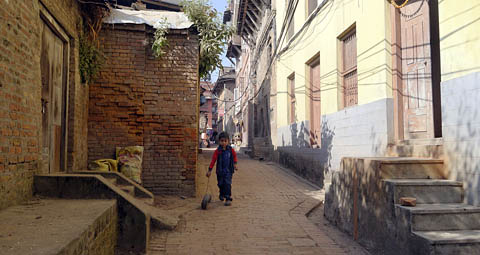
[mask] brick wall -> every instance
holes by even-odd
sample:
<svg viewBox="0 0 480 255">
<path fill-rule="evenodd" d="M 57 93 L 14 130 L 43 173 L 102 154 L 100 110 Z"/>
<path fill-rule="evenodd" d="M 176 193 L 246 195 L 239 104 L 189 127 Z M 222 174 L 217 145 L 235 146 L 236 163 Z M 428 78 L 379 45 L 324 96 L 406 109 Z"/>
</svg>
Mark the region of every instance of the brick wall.
<svg viewBox="0 0 480 255">
<path fill-rule="evenodd" d="M 118 25 L 107 26 L 100 35 L 107 60 L 99 78 L 90 87 L 89 118 L 88 136 L 89 160 L 114 157 L 115 147 L 121 146 L 141 145 L 145 147 L 142 179 L 144 186 L 156 194 L 194 194 L 194 186 L 197 156 L 199 91 L 198 86 L 198 36 L 186 30 L 173 30 L 168 35 L 169 47 L 165 56 L 159 59 L 154 58 L 150 49 L 153 30 L 146 25 Z"/>
<path fill-rule="evenodd" d="M 0 157 L 0 209 L 25 201 L 31 197 L 32 191 L 33 174 L 39 172 L 45 172 L 47 168 L 47 162 L 42 160 L 40 148 L 42 148 L 41 139 L 41 75 L 40 69 L 41 27 L 40 9 L 42 4 L 37 0 L 23 0 L 21 1 L 2 1 L 0 11 Z M 43 5 L 70 37 L 71 51 L 69 70 L 70 77 L 69 82 L 70 99 L 76 107 L 67 109 L 71 118 L 71 126 L 78 129 L 69 129 L 69 138 L 75 142 L 68 143 L 69 153 L 69 169 L 76 169 L 86 166 L 86 144 L 81 142 L 81 137 L 85 137 L 85 130 L 81 130 L 86 124 L 85 104 L 86 86 L 81 85 L 78 72 L 78 50 L 76 46 L 77 36 L 77 25 L 80 21 L 80 17 L 77 0 L 42 0 Z"/>
</svg>

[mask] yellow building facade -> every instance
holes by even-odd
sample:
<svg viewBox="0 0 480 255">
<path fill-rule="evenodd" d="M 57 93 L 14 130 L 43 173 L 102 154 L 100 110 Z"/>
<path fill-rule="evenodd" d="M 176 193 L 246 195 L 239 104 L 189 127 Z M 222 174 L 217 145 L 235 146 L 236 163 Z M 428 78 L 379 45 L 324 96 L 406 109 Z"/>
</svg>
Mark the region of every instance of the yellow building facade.
<svg viewBox="0 0 480 255">
<path fill-rule="evenodd" d="M 477 99 L 480 93 L 480 2 L 476 0 L 455 1 L 451 0 L 410 0 L 401 8 L 395 8 L 389 0 L 300 0 L 298 1 L 276 1 L 276 35 L 280 38 L 284 35 L 278 46 L 278 54 L 275 61 L 276 79 L 276 136 L 272 140 L 281 158 L 288 158 L 283 153 L 298 153 L 294 148 L 307 147 L 314 160 L 321 162 L 321 168 L 337 170 L 342 157 L 397 156 L 395 147 L 420 144 L 436 146 L 435 153 L 419 150 L 418 154 L 402 156 L 443 157 L 452 179 L 464 180 L 472 189 L 468 192 L 467 201 L 476 204 L 480 203 L 480 147 L 480 106 Z M 286 26 L 289 15 L 294 12 L 290 27 Z"/>
<path fill-rule="evenodd" d="M 355 28 L 357 33 L 358 69 L 358 78 L 359 82 L 358 95 L 359 104 L 371 102 L 381 98 L 391 97 L 392 93 L 390 84 L 389 67 L 386 63 L 390 59 L 389 40 L 389 4 L 385 1 L 360 1 L 361 5 L 356 1 L 324 1 L 318 6 L 320 10 L 310 23 L 305 26 L 305 22 L 309 17 L 306 10 L 308 1 L 299 1 L 293 21 L 295 37 L 291 41 L 290 47 L 277 59 L 277 76 L 278 100 L 287 102 L 287 82 L 290 75 L 295 72 L 297 107 L 297 120 L 308 120 L 309 110 L 307 91 L 310 86 L 308 74 L 308 60 L 319 54 L 320 62 L 321 92 L 321 110 L 322 114 L 337 112 L 342 106 L 338 95 L 341 91 L 339 79 L 340 43 L 339 38 L 350 29 Z M 277 13 L 278 17 L 286 12 L 286 6 L 284 2 L 277 2 Z M 287 116 L 283 114 L 278 116 L 279 125 L 288 125 Z M 277 18 L 277 35 L 282 27 L 282 19 Z M 282 110 L 279 104 L 279 112 L 287 112 L 285 103 Z M 289 40 L 285 39 L 284 44 L 289 44 Z"/>
</svg>

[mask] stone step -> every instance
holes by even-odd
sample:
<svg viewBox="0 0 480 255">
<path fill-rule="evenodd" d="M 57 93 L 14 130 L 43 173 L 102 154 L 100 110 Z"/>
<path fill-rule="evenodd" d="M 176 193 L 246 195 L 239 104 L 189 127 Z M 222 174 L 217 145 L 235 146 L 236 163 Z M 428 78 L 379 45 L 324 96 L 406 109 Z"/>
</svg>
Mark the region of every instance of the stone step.
<svg viewBox="0 0 480 255">
<path fill-rule="evenodd" d="M 131 185 L 115 185 L 123 191 L 132 196 L 135 196 L 135 187 Z"/>
<path fill-rule="evenodd" d="M 154 206 L 155 205 L 154 200 L 153 198 L 142 198 L 142 197 L 140 198 L 136 197 L 136 199 L 150 206 Z"/>
<path fill-rule="evenodd" d="M 114 175 L 113 177 L 106 177 L 105 179 L 115 185 L 117 184 L 117 179 Z"/>
<path fill-rule="evenodd" d="M 404 140 L 397 143 L 400 145 L 443 145 L 443 138 L 426 138 L 424 139 L 418 139 Z"/>
<path fill-rule="evenodd" d="M 117 172 L 113 172 L 91 171 L 78 171 L 74 173 L 81 174 L 91 174 L 100 175 L 109 180 L 115 185 L 127 185 L 134 186 L 134 196 L 136 197 L 149 198 L 154 199 L 154 195 L 149 191 L 143 187 L 139 184 L 131 180 L 122 174 Z M 114 181 L 110 179 L 115 179 L 113 178 L 117 179 Z"/>
<path fill-rule="evenodd" d="M 414 158 L 385 158 L 380 160 L 380 176 L 384 179 L 446 179 L 447 175 L 443 164 L 443 160 L 430 159 Z"/>
<path fill-rule="evenodd" d="M 387 148 L 387 155 L 393 157 L 417 157 L 424 158 L 443 159 L 444 155 L 443 145 L 436 145 L 438 144 L 430 145 L 432 144 L 426 145 L 414 145 L 407 144 L 403 145 L 389 145 Z"/>
<path fill-rule="evenodd" d="M 480 254 L 480 230 L 459 230 L 455 231 L 417 231 L 412 233 L 422 239 L 426 241 L 432 246 L 433 254 L 448 254 L 463 255 Z"/>
<path fill-rule="evenodd" d="M 480 229 L 480 207 L 477 207 L 460 203 L 455 203 L 451 204 L 419 204 L 414 207 L 409 207 L 398 205 L 396 205 L 397 214 L 403 214 L 405 219 L 409 219 L 409 223 L 412 231 L 439 231 L 462 230 Z"/>
<path fill-rule="evenodd" d="M 385 182 L 390 186 L 394 193 L 394 203 L 399 205 L 401 197 L 413 197 L 417 199 L 417 204 L 427 204 L 450 203 L 463 203 L 463 183 L 457 181 L 438 179 L 386 179 Z"/>
</svg>

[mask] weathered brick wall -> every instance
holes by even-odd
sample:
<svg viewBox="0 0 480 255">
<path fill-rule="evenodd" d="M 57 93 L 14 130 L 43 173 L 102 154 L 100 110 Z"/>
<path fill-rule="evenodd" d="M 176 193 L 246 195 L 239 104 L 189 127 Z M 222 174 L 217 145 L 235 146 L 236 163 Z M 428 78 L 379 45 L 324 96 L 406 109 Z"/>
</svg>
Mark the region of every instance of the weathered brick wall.
<svg viewBox="0 0 480 255">
<path fill-rule="evenodd" d="M 102 45 L 106 60 L 98 78 L 89 87 L 88 147 L 88 159 L 93 160 L 104 158 L 114 158 L 116 146 L 143 145 L 143 129 L 141 118 L 143 116 L 144 90 L 145 48 L 143 44 L 145 37 L 145 25 L 126 26 L 116 25 L 114 30 L 106 28 L 101 32 L 100 43 Z"/>
<path fill-rule="evenodd" d="M 42 161 L 40 148 L 42 148 L 41 139 L 41 74 L 40 70 L 41 30 L 42 21 L 39 15 L 41 4 L 38 0 L 24 0 L 20 1 L 3 1 L 0 10 L 0 150 L 0 209 L 16 204 L 30 198 L 32 194 L 33 173 L 46 171 L 46 162 Z M 80 128 L 75 131 L 69 134 L 73 138 L 85 137 L 84 131 L 80 130 L 86 123 L 86 115 L 82 117 L 85 106 L 85 94 L 87 90 L 79 84 L 78 65 L 77 32 L 77 25 L 80 20 L 78 2 L 74 0 L 42 0 L 43 5 L 53 16 L 71 38 L 71 53 L 69 69 L 70 77 L 69 84 L 70 98 L 78 106 L 74 109 L 68 109 L 71 115 L 73 112 L 72 125 Z M 68 145 L 70 154 L 77 153 L 72 158 L 78 157 L 69 166 L 74 169 L 84 167 L 86 163 L 86 148 L 85 143 L 72 143 Z"/>
<path fill-rule="evenodd" d="M 103 30 L 101 38 L 105 53 L 108 60 L 99 77 L 90 87 L 89 120 L 89 161 L 101 158 L 113 158 L 116 146 L 142 145 L 145 149 L 143 163 L 142 181 L 145 187 L 157 194 L 193 194 L 196 168 L 198 132 L 198 56 L 199 52 L 198 36 L 186 30 L 173 30 L 168 35 L 169 47 L 166 54 L 160 59 L 153 58 L 149 42 L 153 35 L 151 29 L 144 25 L 116 25 Z"/>
</svg>

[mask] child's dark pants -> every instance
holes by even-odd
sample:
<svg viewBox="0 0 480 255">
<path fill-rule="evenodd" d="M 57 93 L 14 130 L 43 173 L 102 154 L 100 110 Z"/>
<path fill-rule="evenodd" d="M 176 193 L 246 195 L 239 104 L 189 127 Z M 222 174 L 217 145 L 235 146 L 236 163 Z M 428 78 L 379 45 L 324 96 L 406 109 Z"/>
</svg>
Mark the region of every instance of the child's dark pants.
<svg viewBox="0 0 480 255">
<path fill-rule="evenodd" d="M 218 186 L 220 190 L 220 196 L 226 198 L 226 200 L 232 200 L 231 195 L 232 175 L 232 173 L 228 171 L 224 171 L 226 172 L 218 173 L 217 174 L 217 178 Z"/>
</svg>

